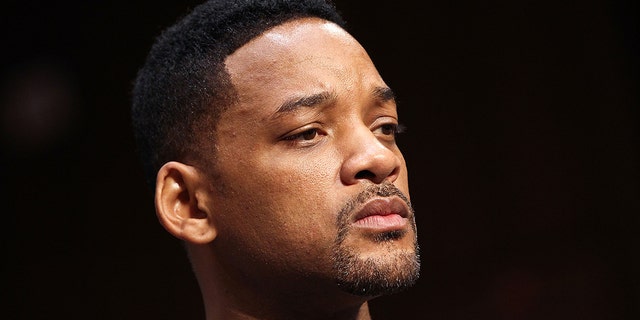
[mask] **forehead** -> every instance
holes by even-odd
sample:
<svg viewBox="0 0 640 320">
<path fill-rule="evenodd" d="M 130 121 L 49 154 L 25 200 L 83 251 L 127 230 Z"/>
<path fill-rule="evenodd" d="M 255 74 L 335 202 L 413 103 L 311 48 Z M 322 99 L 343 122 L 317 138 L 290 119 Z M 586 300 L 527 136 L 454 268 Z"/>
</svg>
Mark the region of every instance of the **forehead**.
<svg viewBox="0 0 640 320">
<path fill-rule="evenodd" d="M 252 106 L 254 113 L 257 105 L 273 111 L 284 101 L 293 96 L 315 94 L 319 92 L 331 92 L 339 96 L 352 95 L 363 90 L 370 92 L 377 87 L 384 87 L 385 85 L 365 50 L 352 36 L 335 24 L 316 18 L 304 18 L 287 22 L 271 29 L 244 45 L 226 59 L 225 63 L 233 84 L 239 94 L 240 106 Z"/>
</svg>

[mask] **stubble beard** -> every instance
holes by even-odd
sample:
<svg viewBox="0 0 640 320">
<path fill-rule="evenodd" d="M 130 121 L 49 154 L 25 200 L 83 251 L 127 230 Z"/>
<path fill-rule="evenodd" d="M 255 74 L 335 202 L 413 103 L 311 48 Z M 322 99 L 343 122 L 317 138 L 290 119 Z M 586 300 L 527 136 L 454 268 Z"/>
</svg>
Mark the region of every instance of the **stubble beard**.
<svg viewBox="0 0 640 320">
<path fill-rule="evenodd" d="M 378 186 L 370 186 L 356 198 L 345 206 L 338 216 L 338 234 L 333 249 L 333 261 L 337 285 L 343 290 L 354 295 L 374 297 L 396 293 L 413 286 L 419 277 L 420 263 L 419 246 L 417 240 L 416 226 L 413 214 L 410 221 L 413 234 L 413 247 L 406 250 L 400 250 L 394 246 L 394 242 L 399 239 L 408 235 L 407 230 L 386 232 L 375 235 L 371 240 L 384 249 L 386 252 L 374 256 L 362 257 L 357 254 L 359 250 L 344 243 L 350 232 L 350 225 L 348 221 L 348 215 L 358 204 L 363 203 L 373 196 L 397 196 L 404 200 L 413 212 L 410 203 L 404 194 L 393 185 L 389 183 Z"/>
</svg>

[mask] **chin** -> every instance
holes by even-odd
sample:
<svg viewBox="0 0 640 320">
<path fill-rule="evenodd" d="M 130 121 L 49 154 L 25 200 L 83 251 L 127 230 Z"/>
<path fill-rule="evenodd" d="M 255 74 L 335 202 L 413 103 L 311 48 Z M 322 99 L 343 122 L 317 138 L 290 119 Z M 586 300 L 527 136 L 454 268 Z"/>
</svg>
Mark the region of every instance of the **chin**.
<svg viewBox="0 0 640 320">
<path fill-rule="evenodd" d="M 415 237 L 411 247 L 406 249 L 397 247 L 393 243 L 407 236 L 406 232 L 398 231 L 391 231 L 378 234 L 375 238 L 382 250 L 375 254 L 357 254 L 357 250 L 338 242 L 334 249 L 334 255 L 333 259 L 337 285 L 343 290 L 354 295 L 372 297 L 397 293 L 405 290 L 415 284 L 419 277 L 420 271 L 420 261 L 419 248 Z"/>
</svg>

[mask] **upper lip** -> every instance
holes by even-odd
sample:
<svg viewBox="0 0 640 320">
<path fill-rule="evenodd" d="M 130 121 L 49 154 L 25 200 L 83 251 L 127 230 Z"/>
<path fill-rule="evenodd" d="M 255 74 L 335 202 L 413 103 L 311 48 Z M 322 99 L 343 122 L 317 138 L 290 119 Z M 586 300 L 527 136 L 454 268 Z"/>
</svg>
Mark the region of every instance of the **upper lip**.
<svg viewBox="0 0 640 320">
<path fill-rule="evenodd" d="M 357 210 L 354 216 L 354 221 L 360 220 L 369 216 L 378 215 L 382 215 L 397 214 L 404 218 L 408 218 L 410 214 L 410 211 L 406 203 L 396 196 L 392 196 L 390 197 L 379 197 L 372 199 L 368 201 L 362 206 Z"/>
</svg>

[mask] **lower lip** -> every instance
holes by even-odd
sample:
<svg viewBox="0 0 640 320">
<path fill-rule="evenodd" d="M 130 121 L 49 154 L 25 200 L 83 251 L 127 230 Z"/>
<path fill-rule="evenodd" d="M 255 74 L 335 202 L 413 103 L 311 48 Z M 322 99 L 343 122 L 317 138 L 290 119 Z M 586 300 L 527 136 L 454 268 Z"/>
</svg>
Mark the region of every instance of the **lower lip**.
<svg viewBox="0 0 640 320">
<path fill-rule="evenodd" d="M 392 229 L 401 228 L 405 226 L 407 220 L 399 215 L 397 214 L 389 214 L 387 215 L 373 215 L 357 220 L 354 224 L 358 226 L 367 228 L 384 229 Z"/>
</svg>

